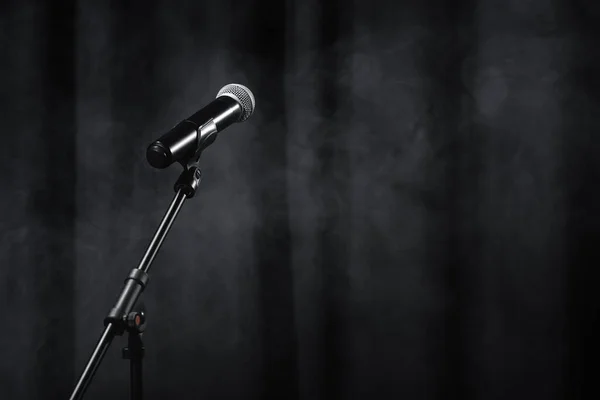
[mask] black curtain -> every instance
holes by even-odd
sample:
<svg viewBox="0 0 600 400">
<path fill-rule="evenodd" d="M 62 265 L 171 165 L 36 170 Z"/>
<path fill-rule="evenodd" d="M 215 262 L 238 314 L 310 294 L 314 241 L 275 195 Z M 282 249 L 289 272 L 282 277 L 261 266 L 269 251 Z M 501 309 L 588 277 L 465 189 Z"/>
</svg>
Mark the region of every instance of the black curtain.
<svg viewBox="0 0 600 400">
<path fill-rule="evenodd" d="M 220 87 L 233 82 L 250 86 L 257 99 L 256 113 L 247 122 L 228 128 L 202 157 L 203 176 L 198 195 L 186 203 L 150 271 L 151 281 L 142 298 L 148 314 L 144 379 L 147 398 L 308 399 L 579 399 L 600 397 L 594 366 L 600 354 L 598 306 L 600 222 L 598 180 L 600 173 L 600 87 L 597 45 L 600 3 L 583 0 L 440 0 L 406 2 L 291 0 L 205 1 L 127 0 L 104 2 L 66 0 L 57 2 L 11 0 L 0 4 L 2 139 L 2 230 L 0 280 L 0 398 L 5 399 L 66 399 L 89 356 L 127 272 L 137 264 L 172 196 L 178 169 L 154 170 L 144 160 L 148 143 L 213 99 Z M 85 398 L 128 398 L 128 363 L 119 356 L 126 339 L 116 337 Z"/>
</svg>

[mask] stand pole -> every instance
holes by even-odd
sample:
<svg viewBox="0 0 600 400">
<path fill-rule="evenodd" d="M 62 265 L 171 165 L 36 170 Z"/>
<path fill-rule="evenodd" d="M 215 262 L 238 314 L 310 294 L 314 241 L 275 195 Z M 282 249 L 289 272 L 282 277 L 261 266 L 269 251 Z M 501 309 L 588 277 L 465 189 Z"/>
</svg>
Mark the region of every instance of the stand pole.
<svg viewBox="0 0 600 400">
<path fill-rule="evenodd" d="M 113 324 L 108 324 L 105 329 L 98 342 L 74 389 L 70 397 L 70 400 L 78 400 L 82 398 L 87 388 L 106 352 L 114 336 L 114 329 Z"/>
<path fill-rule="evenodd" d="M 143 387 L 142 378 L 143 380 L 142 366 L 143 350 L 144 350 L 141 338 L 141 334 L 137 332 L 129 332 L 127 352 L 129 352 L 130 366 L 130 396 L 131 400 L 142 400 L 143 396 Z"/>
<path fill-rule="evenodd" d="M 186 198 L 193 197 L 200 181 L 201 173 L 196 163 L 188 166 L 180 176 L 175 186 L 176 194 L 154 235 L 146 251 L 137 268 L 133 269 L 125 281 L 125 285 L 115 305 L 104 320 L 105 328 L 80 377 L 69 399 L 74 400 L 82 399 L 102 360 L 115 335 L 122 335 L 127 328 L 127 319 L 141 294 L 148 282 L 148 277 L 147 273 L 157 253 L 182 206 Z M 139 372 L 140 380 L 134 383 L 140 387 L 139 395 L 141 400 L 141 359 L 139 363 L 131 366 L 131 378 L 137 377 Z M 132 381 L 132 397 L 133 395 L 133 385 Z"/>
</svg>

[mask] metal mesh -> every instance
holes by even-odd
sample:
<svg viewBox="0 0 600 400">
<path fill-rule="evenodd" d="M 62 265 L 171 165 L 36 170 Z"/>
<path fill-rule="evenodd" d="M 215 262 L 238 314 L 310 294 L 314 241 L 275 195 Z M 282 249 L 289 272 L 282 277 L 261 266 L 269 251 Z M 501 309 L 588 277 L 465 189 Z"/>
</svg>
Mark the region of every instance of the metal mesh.
<svg viewBox="0 0 600 400">
<path fill-rule="evenodd" d="M 250 117 L 253 113 L 255 108 L 255 101 L 253 93 L 246 87 L 242 85 L 238 84 L 228 84 L 221 89 L 218 93 L 216 97 L 227 96 L 232 98 L 239 102 L 242 107 L 243 111 L 240 121 L 244 121 Z"/>
</svg>

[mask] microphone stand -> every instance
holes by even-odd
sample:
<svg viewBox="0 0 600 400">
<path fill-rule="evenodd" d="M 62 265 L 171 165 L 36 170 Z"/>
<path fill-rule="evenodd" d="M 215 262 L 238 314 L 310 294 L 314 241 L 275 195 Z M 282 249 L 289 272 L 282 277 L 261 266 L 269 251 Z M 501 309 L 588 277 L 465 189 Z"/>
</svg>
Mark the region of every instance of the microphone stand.
<svg viewBox="0 0 600 400">
<path fill-rule="evenodd" d="M 141 339 L 146 323 L 146 314 L 142 311 L 133 311 L 135 304 L 148 283 L 148 271 L 156 255 L 180 210 L 185 200 L 193 197 L 199 185 L 201 178 L 201 171 L 198 166 L 199 153 L 192 163 L 182 163 L 184 170 L 178 179 L 174 187 L 176 193 L 158 228 L 137 268 L 132 269 L 127 278 L 117 301 L 104 320 L 104 329 L 69 399 L 74 400 L 82 399 L 109 347 L 114 337 L 123 335 L 126 330 L 129 334 L 127 347 L 123 349 L 123 358 L 130 360 L 130 399 L 135 400 L 142 400 L 142 360 L 144 353 L 143 343 Z"/>
</svg>

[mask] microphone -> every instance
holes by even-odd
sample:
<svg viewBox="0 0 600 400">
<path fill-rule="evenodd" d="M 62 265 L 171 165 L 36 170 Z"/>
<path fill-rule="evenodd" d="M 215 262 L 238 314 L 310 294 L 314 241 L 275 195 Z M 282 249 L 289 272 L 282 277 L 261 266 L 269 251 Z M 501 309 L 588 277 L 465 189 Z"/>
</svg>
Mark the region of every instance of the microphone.
<svg viewBox="0 0 600 400">
<path fill-rule="evenodd" d="M 215 141 L 218 133 L 233 123 L 246 121 L 253 113 L 255 108 L 255 99 L 253 93 L 245 86 L 238 84 L 228 84 L 219 91 L 215 100 L 188 118 L 181 122 L 149 146 L 146 153 L 146 157 L 150 165 L 155 168 L 163 169 L 176 162 L 184 164 L 191 158 L 198 154 Z"/>
</svg>

